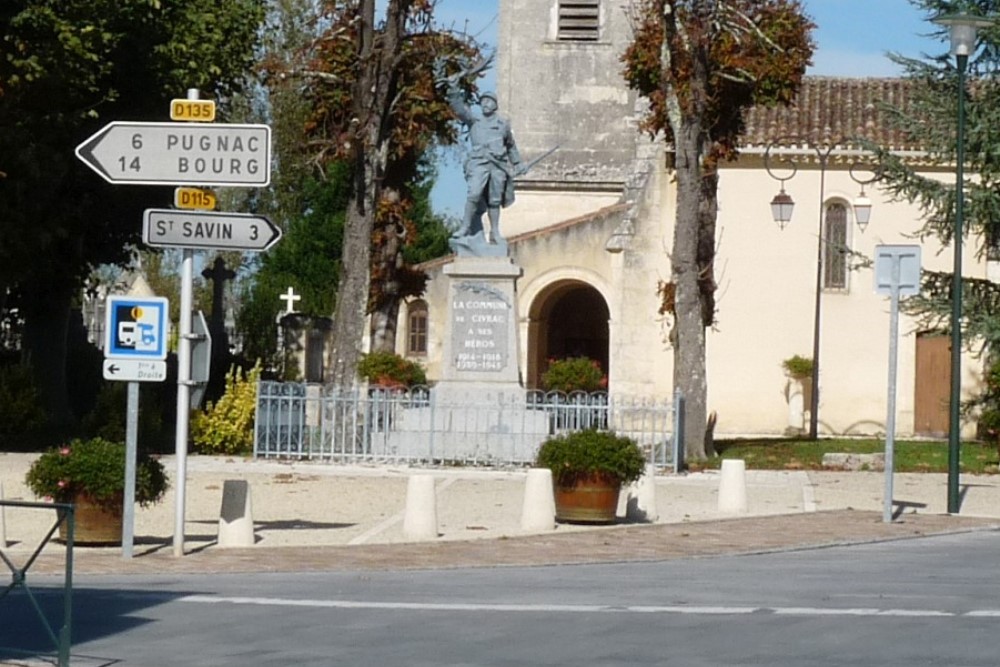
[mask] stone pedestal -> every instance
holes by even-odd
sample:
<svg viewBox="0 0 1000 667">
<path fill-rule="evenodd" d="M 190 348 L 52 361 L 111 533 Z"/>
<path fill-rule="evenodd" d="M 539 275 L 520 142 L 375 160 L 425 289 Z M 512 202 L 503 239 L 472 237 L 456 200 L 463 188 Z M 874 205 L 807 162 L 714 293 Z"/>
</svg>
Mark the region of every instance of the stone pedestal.
<svg viewBox="0 0 1000 667">
<path fill-rule="evenodd" d="M 516 281 L 523 271 L 508 257 L 460 256 L 443 271 L 448 278 L 449 299 L 448 320 L 445 332 L 442 378 L 432 389 L 432 398 L 428 405 L 409 408 L 399 414 L 386 444 L 390 451 L 426 451 L 424 458 L 448 460 L 488 459 L 500 451 L 507 460 L 531 460 L 539 444 L 549 433 L 548 417 L 543 410 L 528 407 L 526 393 L 521 383 L 518 362 Z"/>
<path fill-rule="evenodd" d="M 464 382 L 511 385 L 511 389 L 521 387 L 518 365 L 516 281 L 523 271 L 508 257 L 459 257 L 443 270 L 449 281 L 449 318 L 444 340 L 444 357 L 442 367 L 443 383 Z"/>
</svg>

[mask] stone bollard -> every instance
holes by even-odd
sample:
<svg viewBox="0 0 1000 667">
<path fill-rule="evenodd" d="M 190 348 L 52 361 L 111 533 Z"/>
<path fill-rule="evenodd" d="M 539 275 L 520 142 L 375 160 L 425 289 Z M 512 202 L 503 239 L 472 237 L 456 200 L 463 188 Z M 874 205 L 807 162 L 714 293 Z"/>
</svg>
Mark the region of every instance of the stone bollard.
<svg viewBox="0 0 1000 667">
<path fill-rule="evenodd" d="M 403 522 L 403 532 L 406 537 L 417 540 L 432 540 L 438 538 L 438 526 L 436 506 L 435 481 L 433 475 L 418 474 L 409 476 L 407 489 L 406 504 Z"/>
<path fill-rule="evenodd" d="M 625 516 L 629 521 L 654 522 L 658 519 L 655 484 L 656 467 L 652 464 L 647 464 L 643 476 L 628 487 L 628 497 Z"/>
<path fill-rule="evenodd" d="M 251 496 L 248 482 L 244 480 L 226 480 L 224 483 L 217 544 L 220 547 L 250 547 L 255 543 Z"/>
<path fill-rule="evenodd" d="M 528 470 L 524 492 L 521 520 L 521 530 L 529 532 L 552 531 L 555 527 L 555 506 L 553 488 L 553 479 L 551 470 L 547 468 L 533 468 Z"/>
<path fill-rule="evenodd" d="M 747 501 L 746 481 L 745 460 L 727 459 L 722 462 L 718 499 L 718 512 L 728 514 L 745 514 L 748 508 Z"/>
</svg>

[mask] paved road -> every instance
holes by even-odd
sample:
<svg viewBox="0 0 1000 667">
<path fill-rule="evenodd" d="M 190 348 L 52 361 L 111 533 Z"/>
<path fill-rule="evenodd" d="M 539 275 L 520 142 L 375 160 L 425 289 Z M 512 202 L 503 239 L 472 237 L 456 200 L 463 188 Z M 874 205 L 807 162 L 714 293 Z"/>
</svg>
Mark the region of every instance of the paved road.
<svg viewBox="0 0 1000 667">
<path fill-rule="evenodd" d="M 73 665 L 116 664 L 146 667 L 238 665 L 375 665 L 416 667 L 449 665 L 762 665 L 789 666 L 878 665 L 885 667 L 924 665 L 994 666 L 998 662 L 994 638 L 1000 611 L 1000 585 L 994 575 L 1000 546 L 1000 531 L 984 531 L 895 541 L 752 555 L 687 558 L 659 562 L 461 569 L 242 574 L 96 575 L 79 577 L 76 598 L 78 610 Z M 0 605 L 0 646 L 14 638 L 25 644 L 41 641 L 26 617 Z M 47 589 L 40 596 L 45 606 L 58 605 L 58 597 Z"/>
</svg>

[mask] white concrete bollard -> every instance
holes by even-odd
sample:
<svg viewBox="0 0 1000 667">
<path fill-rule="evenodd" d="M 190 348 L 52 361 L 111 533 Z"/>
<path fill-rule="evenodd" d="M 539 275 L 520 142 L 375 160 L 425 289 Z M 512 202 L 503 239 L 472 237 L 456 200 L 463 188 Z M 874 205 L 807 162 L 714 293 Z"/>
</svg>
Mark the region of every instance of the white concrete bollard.
<svg viewBox="0 0 1000 667">
<path fill-rule="evenodd" d="M 409 476 L 408 482 L 405 509 L 403 523 L 403 532 L 406 537 L 418 540 L 432 540 L 438 538 L 438 525 L 436 507 L 435 481 L 433 475 L 418 474 Z"/>
<path fill-rule="evenodd" d="M 521 530 L 529 532 L 549 531 L 555 529 L 555 508 L 552 471 L 547 468 L 533 468 L 528 470 L 524 492 L 521 520 Z"/>
<path fill-rule="evenodd" d="M 249 547 L 254 545 L 255 541 L 250 488 L 248 482 L 244 480 L 225 480 L 223 490 L 223 495 L 220 515 L 217 545 L 224 548 L 231 547 Z"/>
<path fill-rule="evenodd" d="M 655 484 L 656 467 L 652 464 L 647 464 L 643 476 L 629 487 L 626 515 L 627 519 L 634 521 L 655 522 L 658 518 Z"/>
<path fill-rule="evenodd" d="M 722 462 L 718 499 L 718 509 L 720 513 L 731 514 L 745 514 L 748 508 L 747 501 L 746 478 L 745 461 L 737 459 L 727 459 Z"/>
</svg>

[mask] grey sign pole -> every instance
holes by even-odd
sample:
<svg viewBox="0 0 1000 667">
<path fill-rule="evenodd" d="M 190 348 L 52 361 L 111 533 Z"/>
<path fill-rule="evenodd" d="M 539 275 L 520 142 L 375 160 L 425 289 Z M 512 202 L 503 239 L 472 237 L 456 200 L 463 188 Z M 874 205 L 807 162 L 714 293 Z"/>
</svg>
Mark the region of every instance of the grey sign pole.
<svg viewBox="0 0 1000 667">
<path fill-rule="evenodd" d="M 126 456 L 123 507 L 122 559 L 127 560 L 133 558 L 136 482 L 137 442 L 139 403 L 139 383 L 131 380 L 127 385 Z"/>
<path fill-rule="evenodd" d="M 877 293 L 890 295 L 890 327 L 885 454 L 885 483 L 883 521 L 887 523 L 892 522 L 894 455 L 898 350 L 898 335 L 899 303 L 901 295 L 911 295 L 919 292 L 920 278 L 920 247 L 915 245 L 876 246 L 875 277 L 875 289 Z"/>
<path fill-rule="evenodd" d="M 190 411 L 192 336 L 193 277 L 194 250 L 185 247 L 182 254 L 181 277 L 180 312 L 178 350 L 178 367 L 175 438 L 176 473 L 175 486 L 175 520 L 172 552 L 174 557 L 183 557 L 185 551 L 186 477 Z M 200 96 L 198 89 L 190 89 L 187 93 L 187 100 L 197 100 Z"/>
</svg>

